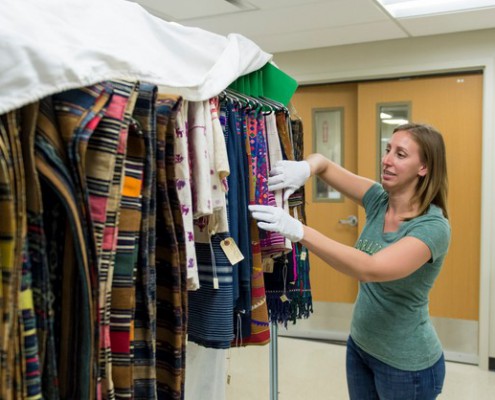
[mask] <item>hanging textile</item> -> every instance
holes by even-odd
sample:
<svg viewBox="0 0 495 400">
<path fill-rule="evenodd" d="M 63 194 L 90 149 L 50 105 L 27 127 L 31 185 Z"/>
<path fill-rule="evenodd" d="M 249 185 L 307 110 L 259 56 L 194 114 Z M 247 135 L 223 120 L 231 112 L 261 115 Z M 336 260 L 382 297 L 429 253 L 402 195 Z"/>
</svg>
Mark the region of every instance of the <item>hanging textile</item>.
<svg viewBox="0 0 495 400">
<path fill-rule="evenodd" d="M 184 352 L 186 329 L 186 286 L 185 251 L 183 229 L 178 200 L 175 190 L 173 151 L 169 152 L 170 147 L 169 136 L 175 137 L 175 120 L 181 100 L 178 96 L 158 95 L 157 99 L 157 149 L 156 153 L 157 173 L 157 211 L 156 234 L 156 271 L 157 321 L 156 344 L 157 393 L 159 398 L 181 399 L 183 395 L 183 370 L 185 366 L 185 356 Z"/>
<path fill-rule="evenodd" d="M 0 341 L 2 398 L 99 399 L 181 399 L 185 398 L 186 332 L 190 342 L 211 349 L 227 349 L 232 346 L 263 345 L 270 341 L 269 321 L 287 322 L 310 314 L 309 269 L 304 247 L 290 246 L 282 236 L 260 231 L 247 210 L 248 203 L 279 205 L 281 193 L 270 193 L 266 184 L 272 158 L 303 153 L 287 119 L 264 109 L 264 105 L 239 101 L 225 96 L 198 102 L 184 101 L 180 95 L 161 94 L 156 85 L 133 81 L 114 80 L 56 93 L 20 110 L 0 116 L 0 209 L 6 218 L 0 219 L 1 305 Z M 304 196 L 296 193 L 289 203 L 292 214 L 304 219 Z M 233 258 L 226 246 L 235 243 L 243 256 Z M 281 312 L 280 307 L 281 295 L 287 296 Z M 271 262 L 275 269 L 271 273 L 266 270 Z"/>
<path fill-rule="evenodd" d="M 156 336 L 156 270 L 155 262 L 156 218 L 156 112 L 155 106 L 157 93 L 157 86 L 140 82 L 139 93 L 133 115 L 134 121 L 138 126 L 143 136 L 145 156 L 143 170 L 143 184 L 141 194 L 142 215 L 138 243 L 138 255 L 135 286 L 134 333 L 132 348 L 133 355 L 132 362 L 133 398 L 138 399 L 156 399 L 157 395 L 156 384 L 156 354 L 155 350 Z"/>
<path fill-rule="evenodd" d="M 292 252 L 275 259 L 272 273 L 265 273 L 268 306 L 270 311 L 270 320 L 285 325 L 290 321 L 295 323 L 297 319 L 309 317 L 313 309 L 309 276 L 309 258 L 307 250 L 299 243 L 294 243 L 292 247 Z M 276 123 L 285 160 L 286 159 L 299 161 L 303 159 L 303 133 L 301 121 L 292 123 L 286 108 L 276 111 Z M 289 211 L 293 217 L 297 218 L 305 224 L 304 201 L 304 186 L 289 197 Z"/>
<path fill-rule="evenodd" d="M 189 150 L 189 146 L 188 101 L 183 101 L 182 106 L 177 115 L 177 124 L 175 130 L 174 153 L 175 166 L 176 186 L 185 233 L 185 240 L 187 264 L 187 289 L 196 291 L 199 287 L 199 282 L 198 269 L 194 237 L 193 210 L 193 201 L 191 172 Z"/>
<path fill-rule="evenodd" d="M 242 128 L 244 117 L 244 113 L 237 103 L 226 97 L 221 102 L 220 119 L 228 151 L 227 151 L 230 167 L 230 174 L 227 178 L 228 182 L 227 203 L 228 217 L 231 236 L 245 258 L 233 266 L 233 296 L 234 318 L 234 335 L 239 338 L 248 337 L 251 332 L 251 286 L 252 254 L 250 234 L 250 224 L 248 207 L 249 197 L 248 162 L 247 154 L 245 150 L 245 140 Z"/>
<path fill-rule="evenodd" d="M 194 236 L 198 265 L 200 287 L 197 291 L 189 292 L 189 340 L 202 346 L 220 349 L 229 348 L 233 335 L 233 305 L 232 266 L 221 247 L 221 242 L 229 237 L 225 196 L 225 185 L 224 180 L 230 173 L 225 143 L 218 116 L 215 102 L 190 102 L 189 107 L 189 147 L 191 159 L 191 173 L 193 177 L 193 185 L 192 189 L 195 206 Z"/>
<path fill-rule="evenodd" d="M 120 210 L 116 251 L 113 275 L 111 280 L 110 293 L 110 324 L 111 376 L 116 398 L 131 398 L 133 393 L 132 366 L 133 351 L 134 311 L 136 302 L 135 287 L 134 283 L 136 279 L 138 252 L 138 237 L 141 224 L 141 197 L 143 181 L 144 160 L 146 155 L 143 134 L 135 121 L 130 123 L 127 141 L 127 150 L 125 158 Z"/>
<path fill-rule="evenodd" d="M 51 97 L 41 101 L 36 140 L 36 165 L 42 182 L 43 204 L 49 204 L 43 215 L 46 235 L 48 260 L 50 267 L 51 286 L 52 292 L 44 295 L 53 298 L 54 327 L 58 358 L 57 372 L 60 396 L 64 397 L 90 398 L 90 394 L 96 392 L 95 381 L 91 378 L 96 375 L 97 349 L 95 345 L 96 339 L 95 297 L 92 290 L 94 277 L 91 264 L 89 239 L 84 220 L 83 207 L 80 201 L 82 196 L 74 178 L 68 155 L 68 148 L 62 139 L 62 132 L 57 130 L 56 119 Z M 105 86 L 100 85 L 87 92 L 85 99 L 89 106 L 79 125 L 82 131 L 93 118 L 99 118 L 105 103 L 96 101 L 102 98 L 107 100 L 109 94 Z M 73 314 L 79 317 L 73 319 Z"/>
<path fill-rule="evenodd" d="M 252 262 L 251 289 L 251 316 L 250 320 L 251 328 L 250 336 L 240 338 L 236 338 L 236 343 L 245 344 L 265 344 L 269 342 L 270 336 L 263 271 L 260 237 L 260 232 L 256 224 L 255 220 L 251 219 L 250 224 L 250 230 Z M 249 167 L 249 204 L 263 204 L 267 199 L 267 187 L 266 158 L 263 157 L 265 150 L 262 145 L 262 135 L 258 129 L 258 120 L 256 111 L 251 110 L 246 116 L 243 132 Z"/>
<path fill-rule="evenodd" d="M 1 386 L 0 395 L 18 397 L 30 394 L 35 398 L 40 396 L 39 362 L 37 338 L 34 328 L 36 324 L 32 299 L 31 271 L 26 240 L 26 229 L 27 223 L 25 189 L 25 178 L 21 145 L 21 136 L 19 120 L 19 112 L 15 111 L 0 117 L 0 209 L 5 216 L 0 224 L 0 256 L 2 280 L 0 296 L 2 324 L 0 322 L 0 355 L 1 359 L 0 380 Z M 27 370 L 32 371 L 31 376 L 22 373 Z"/>
<path fill-rule="evenodd" d="M 55 349 L 53 341 L 53 322 L 49 313 L 49 300 L 41 295 L 49 285 L 48 264 L 43 250 L 45 241 L 41 208 L 41 193 L 38 174 L 35 167 L 34 146 L 36 123 L 38 115 L 39 103 L 35 103 L 20 110 L 21 129 L 22 157 L 24 165 L 26 184 L 27 243 L 29 251 L 24 262 L 31 263 L 31 275 L 25 275 L 31 280 L 32 300 L 29 294 L 24 296 L 24 300 L 33 304 L 33 324 L 30 329 L 31 333 L 37 335 L 36 339 L 33 338 L 31 344 L 32 348 L 30 352 L 26 352 L 31 361 L 31 366 L 26 368 L 31 384 L 27 391 L 28 398 L 39 398 L 46 389 L 51 390 L 47 387 L 50 373 L 45 374 L 45 381 L 42 380 L 42 372 L 54 371 L 55 357 Z M 58 394 L 55 389 L 53 398 L 58 398 Z"/>
</svg>

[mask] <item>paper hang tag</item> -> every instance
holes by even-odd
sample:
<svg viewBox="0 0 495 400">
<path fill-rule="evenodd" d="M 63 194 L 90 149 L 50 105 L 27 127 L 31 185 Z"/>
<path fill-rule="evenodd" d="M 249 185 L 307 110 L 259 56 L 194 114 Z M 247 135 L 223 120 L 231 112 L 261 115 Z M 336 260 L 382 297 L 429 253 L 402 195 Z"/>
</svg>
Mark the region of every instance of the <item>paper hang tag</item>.
<svg viewBox="0 0 495 400">
<path fill-rule="evenodd" d="M 300 260 L 303 261 L 305 261 L 307 256 L 307 252 L 306 251 L 302 251 L 304 252 L 301 252 L 300 256 Z"/>
<path fill-rule="evenodd" d="M 289 301 L 288 297 L 284 294 L 280 296 L 281 301 L 284 302 L 285 302 Z"/>
<path fill-rule="evenodd" d="M 233 238 L 229 237 L 221 241 L 220 244 L 221 247 L 231 264 L 234 265 L 243 260 L 244 258 L 243 254 L 242 254 Z"/>
<path fill-rule="evenodd" d="M 274 269 L 274 260 L 271 258 L 263 258 L 262 262 L 262 266 L 263 272 L 268 273 L 273 273 Z"/>
</svg>

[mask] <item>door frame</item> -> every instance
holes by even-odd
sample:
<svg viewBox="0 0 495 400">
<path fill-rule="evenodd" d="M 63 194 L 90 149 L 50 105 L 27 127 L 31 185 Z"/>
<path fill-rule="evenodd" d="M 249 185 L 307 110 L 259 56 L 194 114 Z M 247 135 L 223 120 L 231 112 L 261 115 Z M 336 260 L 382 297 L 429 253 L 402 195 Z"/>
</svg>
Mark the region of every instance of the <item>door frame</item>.
<svg viewBox="0 0 495 400">
<path fill-rule="evenodd" d="M 491 233 L 495 234 L 495 212 L 492 212 L 490 205 L 495 203 L 495 191 L 491 190 L 492 182 L 495 186 L 495 161 L 493 155 L 495 151 L 495 91 L 495 58 L 482 57 L 469 59 L 459 59 L 455 61 L 426 63 L 412 66 L 407 64 L 366 69 L 366 74 L 346 75 L 346 71 L 342 71 L 340 77 L 335 75 L 335 71 L 329 73 L 328 79 L 320 75 L 317 83 L 311 79 L 300 81 L 299 84 L 329 83 L 341 83 L 353 81 L 363 81 L 377 79 L 427 75 L 478 70 L 483 70 L 482 126 L 482 158 L 481 217 L 480 271 L 479 326 L 478 355 L 479 367 L 485 370 L 489 369 L 490 348 L 493 355 L 492 360 L 495 361 L 495 316 L 491 318 L 491 314 L 495 314 L 495 270 L 495 252 L 491 243 Z"/>
</svg>

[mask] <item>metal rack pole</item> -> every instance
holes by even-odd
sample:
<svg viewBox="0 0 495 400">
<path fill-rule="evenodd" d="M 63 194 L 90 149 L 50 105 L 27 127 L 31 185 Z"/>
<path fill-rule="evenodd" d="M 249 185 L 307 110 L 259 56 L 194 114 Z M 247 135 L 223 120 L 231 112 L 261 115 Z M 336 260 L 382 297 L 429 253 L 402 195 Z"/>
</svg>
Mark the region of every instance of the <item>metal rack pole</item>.
<svg viewBox="0 0 495 400">
<path fill-rule="evenodd" d="M 276 322 L 271 322 L 270 327 L 270 338 L 271 336 L 270 345 L 270 352 L 269 356 L 270 362 L 269 361 L 270 375 L 270 400 L 278 400 L 278 326 Z"/>
</svg>

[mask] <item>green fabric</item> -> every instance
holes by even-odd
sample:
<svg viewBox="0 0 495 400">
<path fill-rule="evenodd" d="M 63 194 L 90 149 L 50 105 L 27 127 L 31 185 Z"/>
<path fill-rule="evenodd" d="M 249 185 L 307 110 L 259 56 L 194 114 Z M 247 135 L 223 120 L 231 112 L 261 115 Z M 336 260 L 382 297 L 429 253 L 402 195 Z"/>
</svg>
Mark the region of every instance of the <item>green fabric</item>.
<svg viewBox="0 0 495 400">
<path fill-rule="evenodd" d="M 257 97 L 262 96 L 276 101 L 288 106 L 288 105 L 298 86 L 297 81 L 271 63 L 266 63 L 261 69 L 240 77 L 230 84 L 230 88 L 247 95 Z"/>
<path fill-rule="evenodd" d="M 384 218 L 388 202 L 388 195 L 383 189 L 381 185 L 377 183 L 370 188 L 363 198 L 363 203 L 367 216 L 366 223 L 355 247 L 369 254 L 373 254 L 407 236 L 415 237 L 423 241 L 430 249 L 432 256 L 431 260 L 409 276 L 394 281 L 375 283 L 360 283 L 359 292 L 355 305 L 351 328 L 351 335 L 356 344 L 366 352 L 385 363 L 399 369 L 414 371 L 430 367 L 441 357 L 442 347 L 429 316 L 428 302 L 430 289 L 439 273 L 449 245 L 450 237 L 450 225 L 438 207 L 431 205 L 426 214 L 402 223 L 397 232 L 383 233 Z"/>
</svg>

